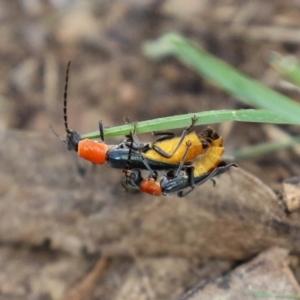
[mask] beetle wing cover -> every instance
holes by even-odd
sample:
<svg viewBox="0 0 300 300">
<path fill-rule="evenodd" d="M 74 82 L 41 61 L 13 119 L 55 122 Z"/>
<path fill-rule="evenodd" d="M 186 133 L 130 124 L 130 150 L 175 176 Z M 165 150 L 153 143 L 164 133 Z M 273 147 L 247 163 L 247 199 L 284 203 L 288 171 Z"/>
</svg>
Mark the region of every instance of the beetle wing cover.
<svg viewBox="0 0 300 300">
<path fill-rule="evenodd" d="M 189 149 L 186 156 L 184 162 L 188 162 L 194 159 L 205 151 L 203 147 L 201 142 L 202 138 L 199 138 L 195 132 L 193 132 L 186 135 L 179 147 L 172 157 L 168 158 L 164 157 L 155 150 L 151 149 L 142 154 L 148 158 L 157 161 L 169 163 L 178 164 L 180 163 L 186 151 L 187 147 L 186 143 L 190 141 L 191 145 Z M 155 143 L 156 146 L 160 148 L 165 152 L 171 155 L 180 141 L 180 137 L 176 137 L 174 138 L 166 139 L 166 140 Z"/>
</svg>

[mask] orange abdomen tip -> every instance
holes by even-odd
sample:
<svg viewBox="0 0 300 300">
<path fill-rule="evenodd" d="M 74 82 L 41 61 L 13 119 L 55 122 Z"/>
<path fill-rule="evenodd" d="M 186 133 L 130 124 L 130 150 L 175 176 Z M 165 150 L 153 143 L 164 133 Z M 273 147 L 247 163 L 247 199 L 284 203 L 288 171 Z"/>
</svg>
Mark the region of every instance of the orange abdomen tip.
<svg viewBox="0 0 300 300">
<path fill-rule="evenodd" d="M 139 190 L 143 192 L 154 196 L 161 196 L 162 194 L 162 190 L 160 184 L 156 181 L 152 179 L 148 179 L 144 181 L 140 184 Z"/>
<path fill-rule="evenodd" d="M 106 155 L 108 148 L 106 144 L 91 140 L 87 139 L 83 139 L 85 140 L 81 140 L 78 144 L 78 155 L 86 160 L 96 164 L 104 164 L 106 161 Z"/>
</svg>

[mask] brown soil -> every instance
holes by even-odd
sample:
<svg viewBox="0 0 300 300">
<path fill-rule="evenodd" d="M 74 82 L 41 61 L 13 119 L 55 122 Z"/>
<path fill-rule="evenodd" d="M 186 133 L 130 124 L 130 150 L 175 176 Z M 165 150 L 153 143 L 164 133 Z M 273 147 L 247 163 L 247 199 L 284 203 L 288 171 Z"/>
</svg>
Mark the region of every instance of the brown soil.
<svg viewBox="0 0 300 300">
<path fill-rule="evenodd" d="M 141 221 L 132 217 L 132 223 L 116 228 L 110 228 L 113 233 L 99 237 L 99 243 L 84 237 L 93 223 L 93 215 L 102 211 L 105 206 L 102 196 L 133 210 L 130 214 L 138 214 L 134 209 L 139 195 L 130 196 L 135 200 L 125 202 L 124 192 L 120 186 L 121 174 L 106 168 L 105 176 L 89 174 L 88 182 L 70 172 L 78 172 L 67 156 L 71 154 L 57 141 L 49 128 L 50 123 L 60 135 L 64 134 L 62 110 L 63 92 L 67 62 L 72 61 L 68 94 L 68 115 L 70 127 L 84 133 L 97 130 L 99 120 L 109 127 L 123 124 L 125 116 L 134 122 L 185 113 L 219 109 L 237 109 L 247 107 L 201 78 L 193 71 L 171 57 L 155 63 L 144 57 L 141 51 L 142 44 L 171 31 L 177 31 L 196 42 L 212 53 L 248 75 L 296 100 L 300 99 L 298 92 L 282 85 L 282 78 L 267 64 L 267 57 L 274 51 L 287 55 L 298 55 L 300 51 L 299 44 L 300 9 L 298 1 L 251 1 L 223 0 L 205 1 L 189 0 L 103 1 L 97 0 L 75 1 L 59 0 L 37 1 L 33 0 L 11 1 L 0 2 L 1 35 L 0 52 L 0 72 L 2 80 L 0 87 L 0 127 L 3 140 L 0 158 L 2 173 L 3 196 L 8 190 L 16 201 L 14 205 L 8 199 L 1 209 L 8 222 L 1 221 L 0 255 L 2 263 L 11 260 L 11 264 L 3 268 L 2 276 L 15 276 L 15 282 L 0 278 L 0 299 L 59 299 L 69 287 L 82 279 L 95 262 L 95 255 L 104 250 L 99 246 L 133 226 L 136 231 Z M 131 256 L 118 244 L 116 258 L 108 269 L 107 279 L 96 291 L 92 299 L 171 299 L 179 295 L 205 278 L 214 278 L 230 268 L 232 261 L 248 258 L 273 244 L 269 240 L 261 246 L 252 248 L 247 251 L 234 249 L 231 257 L 216 252 L 214 257 L 219 259 L 209 277 L 200 273 L 201 258 L 190 247 L 188 252 L 164 250 L 160 252 L 150 248 L 143 255 L 149 256 L 141 265 L 150 272 L 153 265 L 160 265 L 159 261 L 151 262 L 152 255 L 168 254 L 183 257 L 187 256 L 193 260 L 174 262 L 180 266 L 183 275 L 176 277 L 178 270 L 173 269 L 161 275 L 174 283 L 177 288 L 169 298 L 162 292 L 150 292 L 149 298 L 134 298 L 118 280 L 123 281 L 125 272 L 139 274 L 138 258 L 134 270 L 130 269 Z M 240 166 L 255 175 L 274 190 L 279 192 L 282 180 L 300 174 L 298 149 L 290 149 L 239 162 Z M 299 135 L 299 128 L 295 126 L 264 126 L 260 124 L 240 123 L 214 125 L 224 138 L 226 150 L 230 152 L 240 148 L 282 138 L 280 130 L 287 135 Z M 65 216 L 59 209 L 35 200 L 45 194 L 47 201 L 67 201 L 68 205 L 80 207 L 80 218 L 77 211 L 68 214 L 67 222 L 76 220 L 77 230 L 70 226 L 58 238 L 59 226 L 53 228 L 50 220 L 60 223 Z M 28 215 L 48 208 L 49 223 L 32 222 L 26 232 L 21 234 L 17 225 L 22 207 L 17 200 L 27 196 L 35 201 L 25 204 Z M 90 226 L 79 227 L 84 215 L 89 216 Z M 95 187 L 101 186 L 101 196 L 90 195 Z M 47 169 L 51 164 L 56 171 L 45 175 Z M 40 225 L 44 226 L 40 234 L 32 234 Z M 111 295 L 115 288 L 120 289 L 117 298 Z M 37 275 L 39 268 L 45 270 L 42 278 Z M 41 162 L 32 172 L 34 160 Z M 33 146 L 44 152 L 30 152 Z M 36 146 L 36 139 L 43 141 L 44 145 Z M 108 217 L 108 222 L 113 225 L 115 217 Z M 286 245 L 279 237 L 275 244 Z M 10 146 L 6 143 L 6 135 L 11 137 Z M 33 185 L 40 189 L 31 195 Z M 60 175 L 59 166 L 66 169 Z M 297 247 L 294 243 L 291 247 L 297 253 Z M 72 272 L 73 278 L 64 281 Z M 81 249 L 88 249 L 82 257 Z M 51 252 L 47 245 L 51 239 Z M 166 261 L 166 266 L 174 264 L 170 261 Z M 207 261 L 206 269 L 213 262 Z M 111 213 L 113 205 L 106 209 Z M 21 219 L 26 223 L 33 219 Z M 16 128 L 22 132 L 9 131 Z M 153 206 L 158 205 L 156 197 Z M 194 277 L 188 277 L 192 271 Z M 82 199 L 88 200 L 84 205 Z"/>
</svg>

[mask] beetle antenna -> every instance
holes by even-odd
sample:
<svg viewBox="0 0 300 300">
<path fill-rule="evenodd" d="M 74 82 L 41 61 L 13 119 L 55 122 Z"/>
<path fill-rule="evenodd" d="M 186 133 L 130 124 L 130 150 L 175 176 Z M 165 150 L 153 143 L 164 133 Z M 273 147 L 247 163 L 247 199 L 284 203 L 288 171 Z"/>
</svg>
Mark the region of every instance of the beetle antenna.
<svg viewBox="0 0 300 300">
<path fill-rule="evenodd" d="M 62 141 L 66 143 L 66 140 L 61 138 L 59 135 L 52 126 L 53 125 L 49 124 L 49 127 L 55 136 L 57 137 Z"/>
<path fill-rule="evenodd" d="M 67 67 L 65 79 L 64 96 L 64 102 L 63 111 L 64 121 L 65 129 L 67 133 L 70 133 L 72 131 L 68 128 L 67 113 L 67 94 L 69 78 L 69 74 L 71 61 L 69 61 Z"/>
</svg>

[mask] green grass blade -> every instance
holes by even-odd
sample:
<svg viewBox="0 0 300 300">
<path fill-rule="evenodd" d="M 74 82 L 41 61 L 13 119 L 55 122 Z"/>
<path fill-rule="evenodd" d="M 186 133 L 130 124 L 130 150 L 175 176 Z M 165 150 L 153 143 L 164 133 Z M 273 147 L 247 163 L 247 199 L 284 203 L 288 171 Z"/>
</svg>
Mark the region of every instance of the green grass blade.
<svg viewBox="0 0 300 300">
<path fill-rule="evenodd" d="M 274 69 L 275 69 L 281 74 L 292 82 L 299 87 L 300 87 L 300 66 L 299 62 L 295 56 L 281 56 L 280 54 L 273 52 L 268 58 L 269 63 L 271 64 Z"/>
<path fill-rule="evenodd" d="M 253 295 L 258 298 L 271 298 L 288 299 L 300 299 L 300 296 L 298 295 L 293 295 L 272 293 L 268 292 L 260 291 L 252 291 Z"/>
<path fill-rule="evenodd" d="M 242 74 L 235 69 L 219 59 L 208 53 L 199 47 L 194 45 L 186 39 L 180 35 L 175 33 L 169 33 L 155 41 L 146 43 L 144 47 L 144 53 L 150 57 L 155 58 L 160 58 L 169 55 L 174 55 L 186 64 L 197 71 L 201 75 L 210 80 L 245 103 L 258 107 L 269 109 L 287 118 L 292 122 L 299 122 L 300 114 L 300 105 L 296 102 L 285 96 L 270 89 L 258 82 Z"/>
<path fill-rule="evenodd" d="M 296 137 L 296 138 L 284 142 L 276 141 L 264 143 L 254 146 L 245 147 L 228 154 L 228 156 L 232 157 L 235 161 L 249 159 L 259 156 L 265 155 L 270 153 L 288 148 L 289 148 L 300 142 L 300 137 Z"/>
<path fill-rule="evenodd" d="M 191 118 L 196 115 L 198 118 L 196 125 L 201 125 L 210 124 L 228 121 L 254 122 L 261 123 L 289 124 L 293 123 L 289 119 L 276 114 L 277 113 L 265 110 L 243 109 L 245 110 L 230 110 L 208 111 L 204 112 L 180 115 L 139 122 L 137 124 L 137 133 L 143 133 L 155 131 L 161 131 L 179 128 L 183 128 L 189 126 L 191 123 Z M 105 128 L 104 133 L 106 138 L 128 135 L 132 130 L 132 124 L 123 125 L 111 128 Z M 84 138 L 96 139 L 100 139 L 99 131 L 94 132 L 83 135 Z M 293 124 L 300 124 L 300 120 L 299 120 Z"/>
</svg>

